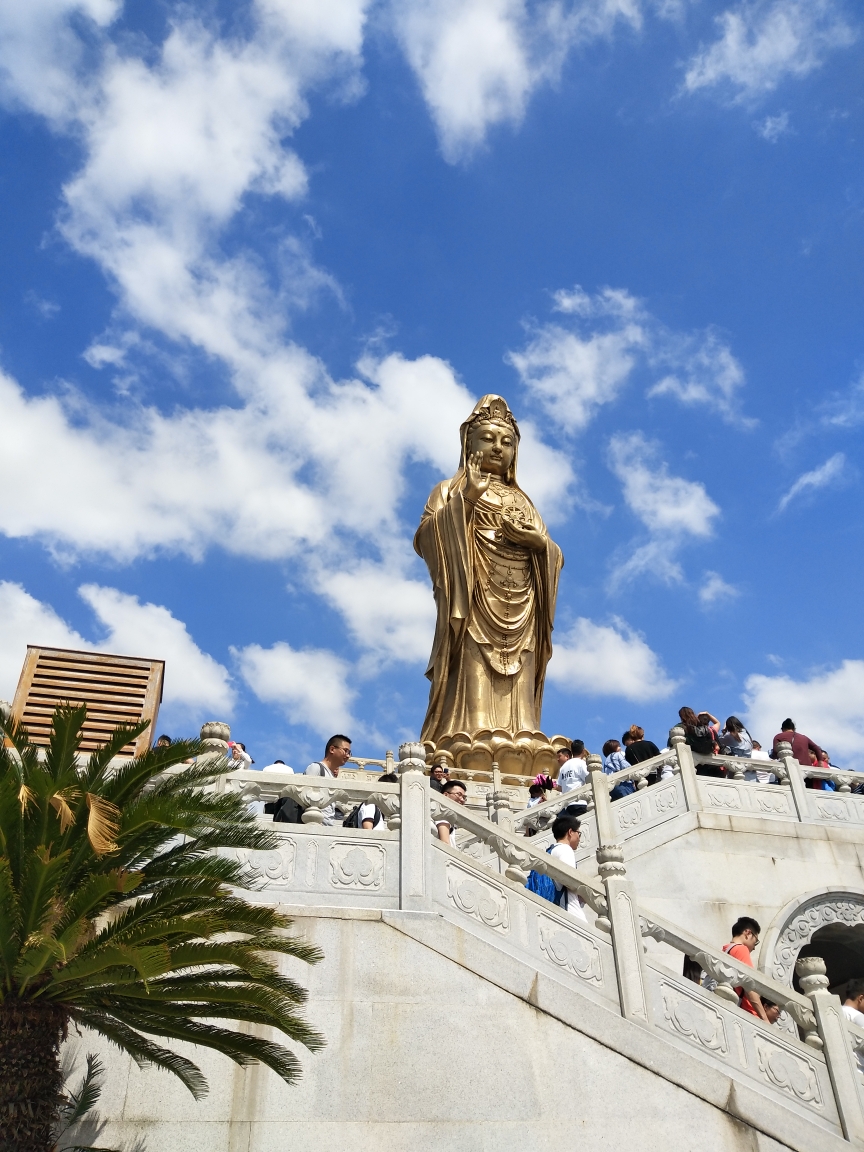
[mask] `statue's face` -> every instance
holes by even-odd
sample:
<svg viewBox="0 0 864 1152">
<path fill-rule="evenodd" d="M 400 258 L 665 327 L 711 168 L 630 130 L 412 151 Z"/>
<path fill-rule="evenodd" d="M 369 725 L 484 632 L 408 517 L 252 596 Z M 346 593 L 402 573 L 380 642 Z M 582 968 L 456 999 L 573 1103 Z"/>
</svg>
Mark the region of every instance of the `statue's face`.
<svg viewBox="0 0 864 1152">
<path fill-rule="evenodd" d="M 482 471 L 505 478 L 513 463 L 516 447 L 515 434 L 510 426 L 496 423 L 481 423 L 471 429 L 468 439 L 468 454 L 481 453 L 482 457 L 480 465 Z"/>
</svg>

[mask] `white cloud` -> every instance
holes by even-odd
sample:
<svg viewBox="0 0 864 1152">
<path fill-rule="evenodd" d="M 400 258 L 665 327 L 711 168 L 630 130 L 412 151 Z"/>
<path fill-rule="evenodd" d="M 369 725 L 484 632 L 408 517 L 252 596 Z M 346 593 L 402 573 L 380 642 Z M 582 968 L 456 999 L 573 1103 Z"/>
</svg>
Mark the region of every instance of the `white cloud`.
<svg viewBox="0 0 864 1152">
<path fill-rule="evenodd" d="M 636 702 L 666 699 L 679 684 L 668 676 L 659 658 L 640 635 L 616 616 L 611 625 L 599 625 L 584 617 L 578 619 L 570 630 L 555 644 L 548 671 L 549 679 L 561 689 L 593 696 L 618 696 Z"/>
<path fill-rule="evenodd" d="M 315 582 L 323 595 L 341 612 L 355 641 L 371 655 L 401 662 L 426 661 L 431 650 L 435 624 L 435 608 L 430 582 L 410 579 L 401 572 L 399 561 L 395 556 L 381 564 L 365 561 L 346 567 L 341 565 L 330 569 L 322 565 L 316 573 Z"/>
<path fill-rule="evenodd" d="M 819 467 L 803 474 L 795 481 L 779 502 L 777 509 L 778 514 L 783 512 L 792 500 L 804 493 L 816 491 L 833 483 L 841 477 L 846 467 L 846 456 L 842 453 L 836 453 L 827 460 Z"/>
<path fill-rule="evenodd" d="M 717 572 L 707 571 L 704 576 L 703 583 L 699 590 L 699 598 L 702 604 L 707 607 L 723 601 L 737 598 L 740 594 L 739 589 L 725 581 Z"/>
<path fill-rule="evenodd" d="M 860 735 L 864 727 L 864 661 L 849 659 L 833 670 L 816 673 L 809 679 L 799 681 L 787 676 L 772 677 L 754 674 L 745 681 L 745 695 L 748 727 L 765 746 L 779 730 L 783 719 L 790 716 L 798 728 L 830 752 L 833 761 L 842 767 L 864 768 L 864 750 Z"/>
<path fill-rule="evenodd" d="M 306 724 L 326 736 L 337 730 L 349 731 L 357 725 L 351 714 L 351 705 L 357 693 L 349 684 L 352 673 L 351 665 L 326 649 L 293 649 L 288 643 L 278 642 L 268 649 L 254 644 L 235 652 L 243 678 L 257 697 L 264 702 L 280 706 L 292 724 Z"/>
<path fill-rule="evenodd" d="M 864 373 L 845 393 L 834 393 L 821 407 L 821 422 L 823 426 L 830 428 L 850 429 L 861 425 L 864 421 Z"/>
<path fill-rule="evenodd" d="M 20 584 L 0 580 L 0 698 L 11 702 L 23 665 L 28 644 L 81 650 L 91 647 L 76 631 L 68 626 L 51 607 L 34 598 Z"/>
<path fill-rule="evenodd" d="M 616 554 L 613 558 L 609 584 L 610 591 L 616 591 L 626 584 L 643 576 L 649 576 L 667 585 L 684 583 L 684 572 L 676 557 L 680 541 L 663 538 L 650 540 L 646 543 L 638 546 L 632 545 Z"/>
<path fill-rule="evenodd" d="M 0 67 L 6 64 L 5 95 L 48 117 L 54 130 L 73 133 L 83 152 L 82 167 L 65 188 L 60 230 L 74 250 L 95 260 L 116 290 L 120 304 L 112 330 L 92 343 L 89 363 L 127 374 L 116 383 L 123 393 L 154 345 L 146 327 L 216 360 L 238 392 L 236 405 L 164 412 L 129 399 L 110 418 L 80 395 L 29 397 L 9 377 L 0 377 L 7 451 L 0 458 L 0 530 L 11 536 L 40 538 L 60 556 L 107 555 L 120 562 L 161 551 L 199 557 L 214 543 L 240 555 L 265 558 L 299 555 L 314 567 L 338 534 L 345 568 L 373 548 L 381 557 L 405 531 L 398 514 L 408 464 L 423 463 L 449 475 L 458 463 L 457 429 L 475 400 L 445 363 L 432 357 L 363 359 L 360 378 L 335 383 L 316 359 L 284 338 L 286 314 L 323 288 L 338 289 L 295 238 L 285 239 L 277 265 L 282 281 L 273 288 L 257 254 L 219 248 L 223 234 L 251 195 L 303 196 L 307 179 L 301 162 L 284 142 L 308 114 L 307 94 L 327 84 L 344 95 L 358 92 L 365 0 L 321 0 L 315 5 L 259 0 L 250 5 L 243 31 L 229 37 L 185 14 L 175 17 L 161 46 L 126 40 L 117 51 L 105 31 L 120 8 L 98 0 L 76 5 L 57 0 L 34 0 L 33 18 L 0 13 Z M 573 471 L 565 455 L 546 450 L 529 424 L 525 426 L 524 471 L 536 500 L 559 510 Z M 84 50 L 75 30 L 85 17 L 87 76 L 78 68 Z M 340 597 L 359 636 L 365 631 L 344 592 Z M 49 64 L 54 68 L 50 100 L 38 80 Z M 383 632 L 400 637 L 400 607 Z"/>
<path fill-rule="evenodd" d="M 756 420 L 742 416 L 738 394 L 745 381 L 745 374 L 740 363 L 714 330 L 709 329 L 695 337 L 677 337 L 669 333 L 666 339 L 657 341 L 652 361 L 656 365 L 668 365 L 674 370 L 649 389 L 648 397 L 673 396 L 685 405 L 716 410 L 729 423 L 749 428 L 754 427 Z"/>
<path fill-rule="evenodd" d="M 713 44 L 699 52 L 689 63 L 684 82 L 685 89 L 690 92 L 722 85 L 738 90 L 738 100 L 772 91 L 786 77 L 803 77 L 820 66 L 830 51 L 851 45 L 855 38 L 855 33 L 844 18 L 839 5 L 832 0 L 755 0 L 724 11 L 717 19 L 721 35 Z"/>
<path fill-rule="evenodd" d="M 716 410 L 726 422 L 751 428 L 756 422 L 743 416 L 738 395 L 745 382 L 743 368 L 714 328 L 694 333 L 673 332 L 651 315 L 639 300 L 624 289 L 603 288 L 592 297 L 578 285 L 572 291 L 560 290 L 553 294 L 554 311 L 571 318 L 568 326 L 557 322 L 533 327 L 525 349 L 508 353 L 507 360 L 516 368 L 526 388 L 552 417 L 572 433 L 584 429 L 601 406 L 615 401 L 638 369 L 654 371 L 660 369 L 666 374 L 648 390 L 648 396 L 670 396 L 685 404 Z"/>
<path fill-rule="evenodd" d="M 789 113 L 785 111 L 774 116 L 768 116 L 758 122 L 754 123 L 754 127 L 758 134 L 770 143 L 775 143 L 782 136 L 788 134 L 791 130 L 789 124 L 790 120 Z"/>
<path fill-rule="evenodd" d="M 567 5 L 547 0 L 532 4 L 524 0 L 391 0 L 396 33 L 417 78 L 438 132 L 443 155 L 452 162 L 464 157 L 484 141 L 488 128 L 499 123 L 519 124 L 531 93 L 540 83 L 555 79 L 572 46 L 612 33 L 619 20 L 637 29 L 641 23 L 641 0 L 587 0 Z"/>
<path fill-rule="evenodd" d="M 183 622 L 175 617 L 166 607 L 150 603 L 141 603 L 138 598 L 111 588 L 89 584 L 79 587 L 79 594 L 91 608 L 107 634 L 103 640 L 92 646 L 99 650 L 162 659 L 165 663 L 164 700 L 173 715 L 209 710 L 221 719 L 228 718 L 234 710 L 235 696 L 227 669 L 196 645 Z"/>
<path fill-rule="evenodd" d="M 710 498 L 701 483 L 670 475 L 667 464 L 659 459 L 657 446 L 647 440 L 641 432 L 614 435 L 609 446 L 609 466 L 622 484 L 626 503 L 652 533 L 672 536 L 689 535 L 706 538 L 713 534 L 713 519 L 720 514 L 720 509 Z"/>
<path fill-rule="evenodd" d="M 166 661 L 164 703 L 170 717 L 180 717 L 201 709 L 211 710 L 221 718 L 229 716 L 235 704 L 227 670 L 195 645 L 184 624 L 163 606 L 140 603 L 137 598 L 106 587 L 83 585 L 78 592 L 93 611 L 104 633 L 103 638 L 95 642 L 82 636 L 59 617 L 52 607 L 32 597 L 20 584 L 0 581 L 0 697 L 11 699 L 22 667 L 27 644 L 104 652 L 162 659 Z"/>
</svg>

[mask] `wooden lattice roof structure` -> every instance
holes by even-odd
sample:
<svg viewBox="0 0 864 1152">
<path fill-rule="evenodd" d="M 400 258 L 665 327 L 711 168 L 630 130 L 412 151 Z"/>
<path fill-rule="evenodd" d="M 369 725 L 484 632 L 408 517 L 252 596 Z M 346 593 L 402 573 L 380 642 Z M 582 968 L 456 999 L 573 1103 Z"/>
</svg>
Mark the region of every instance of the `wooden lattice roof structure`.
<svg viewBox="0 0 864 1152">
<path fill-rule="evenodd" d="M 164 661 L 160 660 L 27 645 L 27 654 L 12 705 L 12 719 L 25 725 L 33 742 L 44 745 L 48 743 L 53 712 L 59 704 L 85 704 L 88 709 L 80 751 L 89 752 L 103 745 L 118 724 L 136 724 L 145 719 L 150 719 L 150 725 L 135 741 L 124 748 L 121 755 L 129 757 L 143 753 L 151 744 L 161 701 L 164 676 Z"/>
</svg>

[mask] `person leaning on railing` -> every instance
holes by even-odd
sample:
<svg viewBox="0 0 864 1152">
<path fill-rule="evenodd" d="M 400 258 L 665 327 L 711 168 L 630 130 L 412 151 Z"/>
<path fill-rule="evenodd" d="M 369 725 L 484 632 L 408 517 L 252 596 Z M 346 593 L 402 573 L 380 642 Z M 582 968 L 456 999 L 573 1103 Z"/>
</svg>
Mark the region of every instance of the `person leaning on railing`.
<svg viewBox="0 0 864 1152">
<path fill-rule="evenodd" d="M 465 805 L 467 798 L 467 788 L 462 780 L 448 780 L 441 790 L 443 794 L 453 801 L 461 805 Z M 446 815 L 436 819 L 436 828 L 439 840 L 452 846 L 456 827 L 450 823 Z"/>
<path fill-rule="evenodd" d="M 738 919 L 733 926 L 731 942 L 723 947 L 723 951 L 741 963 L 753 968 L 751 953 L 759 943 L 760 926 L 754 918 L 744 916 Z M 739 998 L 739 1006 L 746 1011 L 762 1019 L 767 1023 L 774 1023 L 768 1017 L 760 996 L 755 990 L 745 991 L 742 986 L 734 989 Z"/>
<path fill-rule="evenodd" d="M 694 754 L 706 756 L 715 754 L 717 747 L 715 740 L 715 730 L 711 723 L 710 714 L 703 712 L 698 715 L 690 708 L 685 706 L 679 709 L 679 716 L 681 725 L 684 729 L 685 741 Z M 696 769 L 697 774 L 716 777 L 723 777 L 727 774 L 722 766 L 707 764 L 697 764 Z"/>
<path fill-rule="evenodd" d="M 621 748 L 619 741 L 614 739 L 608 739 L 602 747 L 603 763 L 603 770 L 605 774 L 614 774 L 621 771 L 625 771 L 630 767 Z M 618 783 L 610 792 L 610 799 L 614 801 L 624 796 L 632 794 L 635 790 L 635 784 L 629 780 Z"/>
</svg>

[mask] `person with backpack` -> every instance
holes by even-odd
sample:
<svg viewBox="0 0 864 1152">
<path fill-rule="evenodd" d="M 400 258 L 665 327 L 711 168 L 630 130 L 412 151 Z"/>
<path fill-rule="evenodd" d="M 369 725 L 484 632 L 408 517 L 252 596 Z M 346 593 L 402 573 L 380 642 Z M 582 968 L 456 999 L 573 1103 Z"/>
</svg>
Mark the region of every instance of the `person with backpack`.
<svg viewBox="0 0 864 1152">
<path fill-rule="evenodd" d="M 343 826 L 370 830 L 386 823 L 383 815 L 376 805 L 372 803 L 362 803 L 355 806 L 351 813 L 343 821 Z M 398 783 L 399 778 L 396 773 L 386 773 L 378 778 L 378 782 Z"/>
<path fill-rule="evenodd" d="M 582 901 L 576 891 L 557 884 L 550 876 L 531 870 L 526 884 L 526 888 L 568 912 L 576 918 L 587 923 Z M 580 821 L 575 816 L 561 815 L 552 823 L 552 833 L 555 843 L 547 849 L 547 853 L 571 868 L 576 868 L 575 851 L 579 844 L 580 836 Z"/>
<path fill-rule="evenodd" d="M 341 767 L 350 760 L 351 750 L 351 739 L 338 733 L 329 739 L 325 747 L 325 756 L 322 760 L 308 765 L 305 770 L 305 775 L 337 778 Z M 323 825 L 333 825 L 336 820 L 336 805 L 332 803 L 322 809 Z"/>
</svg>

